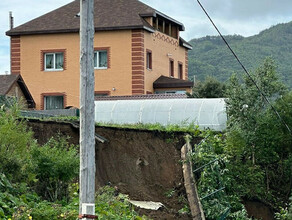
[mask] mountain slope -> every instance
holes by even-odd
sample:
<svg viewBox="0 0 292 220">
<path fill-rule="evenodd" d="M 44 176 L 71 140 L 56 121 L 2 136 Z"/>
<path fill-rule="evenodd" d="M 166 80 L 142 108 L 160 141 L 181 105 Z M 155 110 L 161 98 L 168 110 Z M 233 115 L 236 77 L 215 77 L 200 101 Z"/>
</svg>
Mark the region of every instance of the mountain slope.
<svg viewBox="0 0 292 220">
<path fill-rule="evenodd" d="M 245 66 L 249 71 L 253 71 L 267 56 L 271 56 L 276 62 L 278 66 L 278 71 L 283 81 L 290 87 L 292 87 L 292 22 L 284 24 L 279 24 L 263 31 L 257 35 L 246 38 L 238 35 L 229 36 L 225 36 L 227 41 Z M 189 76 L 191 80 L 195 76 L 199 80 L 204 80 L 207 75 L 216 77 L 221 81 L 225 81 L 233 72 L 242 73 L 242 69 L 227 47 L 219 36 L 207 36 L 205 37 L 191 40 L 189 43 L 193 46 L 193 50 L 189 52 Z"/>
</svg>

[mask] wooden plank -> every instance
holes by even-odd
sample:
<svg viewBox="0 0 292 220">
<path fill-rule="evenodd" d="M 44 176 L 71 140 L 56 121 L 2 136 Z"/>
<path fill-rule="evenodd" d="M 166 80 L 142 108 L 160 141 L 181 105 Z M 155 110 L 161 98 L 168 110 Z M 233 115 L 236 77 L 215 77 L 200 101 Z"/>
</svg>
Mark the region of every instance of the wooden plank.
<svg viewBox="0 0 292 220">
<path fill-rule="evenodd" d="M 191 154 L 192 150 L 190 142 L 188 136 L 187 139 L 187 143 L 182 147 L 181 152 L 181 158 L 183 162 L 183 166 L 182 167 L 183 169 L 184 183 L 191 212 L 193 220 L 205 220 L 205 217 L 203 211 L 202 205 L 201 205 L 196 186 L 196 182 L 194 178 L 192 168 L 192 164 L 190 160 L 189 159 L 189 155 Z"/>
</svg>

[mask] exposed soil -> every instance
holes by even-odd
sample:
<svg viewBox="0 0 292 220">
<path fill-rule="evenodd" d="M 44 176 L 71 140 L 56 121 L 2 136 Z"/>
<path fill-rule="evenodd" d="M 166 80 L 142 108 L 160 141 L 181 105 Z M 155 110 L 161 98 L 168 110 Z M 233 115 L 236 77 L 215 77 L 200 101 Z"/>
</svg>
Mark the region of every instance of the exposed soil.
<svg viewBox="0 0 292 220">
<path fill-rule="evenodd" d="M 152 219 L 167 220 L 178 219 L 183 220 L 192 219 L 187 215 L 177 213 L 187 203 L 183 181 L 182 166 L 180 162 L 180 150 L 185 142 L 183 133 L 169 133 L 157 131 L 111 128 L 104 127 L 96 127 L 96 133 L 107 139 L 108 142 L 96 144 L 96 187 L 107 185 L 117 186 L 120 192 L 129 195 L 130 199 L 135 200 L 161 202 L 166 206 L 159 211 L 152 211 L 135 208 L 140 215 L 146 215 Z M 29 120 L 28 124 L 34 132 L 35 137 L 41 145 L 45 143 L 52 137 L 59 135 L 70 137 L 69 142 L 73 144 L 79 144 L 79 128 L 69 123 L 59 122 L 45 122 L 37 120 Z M 273 211 L 269 206 L 257 201 L 252 201 L 246 200 L 243 202 L 250 217 L 266 220 L 273 220 Z M 195 138 L 194 143 L 200 141 Z"/>
<path fill-rule="evenodd" d="M 265 220 L 274 220 L 274 213 L 272 209 L 269 205 L 265 204 L 262 202 L 254 200 L 245 200 L 243 203 L 248 213 L 249 217 Z"/>
<path fill-rule="evenodd" d="M 184 133 L 171 134 L 164 132 L 100 127 L 96 127 L 96 133 L 106 138 L 108 142 L 96 144 L 96 188 L 109 184 L 113 186 L 117 186 L 119 191 L 130 196 L 129 197 L 133 200 L 161 202 L 165 206 L 162 210 L 152 211 L 137 209 L 138 213 L 148 216 L 153 219 L 191 219 L 189 215 L 178 214 L 178 211 L 186 204 L 183 182 L 182 167 L 180 161 L 180 150 L 184 143 Z M 79 144 L 79 129 L 68 123 L 46 122 L 41 122 L 37 120 L 29 120 L 28 124 L 35 133 L 35 137 L 41 145 L 50 138 L 59 134 L 71 137 L 70 142 L 74 144 Z"/>
</svg>

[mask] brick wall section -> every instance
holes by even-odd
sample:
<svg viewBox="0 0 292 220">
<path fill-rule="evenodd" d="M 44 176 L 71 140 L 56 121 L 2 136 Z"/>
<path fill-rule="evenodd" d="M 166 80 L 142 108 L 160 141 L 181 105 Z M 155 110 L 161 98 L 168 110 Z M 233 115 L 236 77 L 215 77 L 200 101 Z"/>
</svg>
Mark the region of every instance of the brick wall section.
<svg viewBox="0 0 292 220">
<path fill-rule="evenodd" d="M 47 96 L 63 96 L 63 105 L 65 109 L 67 105 L 67 96 L 65 92 L 63 93 L 43 93 L 39 96 L 41 96 L 41 102 L 40 109 L 43 110 L 44 110 L 44 97 Z"/>
<path fill-rule="evenodd" d="M 145 93 L 144 78 L 144 59 L 145 55 L 144 48 L 144 31 L 142 30 L 132 30 L 132 95 L 140 95 Z"/>
<path fill-rule="evenodd" d="M 188 80 L 188 51 L 189 50 L 185 49 L 185 80 Z"/>
<path fill-rule="evenodd" d="M 14 36 L 10 38 L 10 44 L 11 66 L 11 74 L 20 74 L 20 64 L 21 66 L 20 60 L 21 56 L 20 51 L 20 36 Z"/>
</svg>

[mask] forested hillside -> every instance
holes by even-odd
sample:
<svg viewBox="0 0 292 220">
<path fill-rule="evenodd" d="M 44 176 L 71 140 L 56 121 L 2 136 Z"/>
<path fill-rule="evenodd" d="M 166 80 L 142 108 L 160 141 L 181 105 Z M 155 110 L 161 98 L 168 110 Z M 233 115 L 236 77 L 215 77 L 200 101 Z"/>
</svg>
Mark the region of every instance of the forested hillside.
<svg viewBox="0 0 292 220">
<path fill-rule="evenodd" d="M 279 24 L 263 31 L 257 35 L 246 38 L 238 35 L 226 36 L 226 39 L 229 43 L 248 70 L 253 71 L 267 56 L 271 56 L 276 62 L 281 79 L 290 87 L 292 87 L 292 22 L 284 24 Z M 195 74 L 197 80 L 204 80 L 206 76 L 213 76 L 222 81 L 224 81 L 229 78 L 232 73 L 237 72 L 243 72 L 241 68 L 222 40 L 219 36 L 207 36 L 205 37 L 191 40 L 190 42 L 194 49 L 189 52 L 189 76 L 192 80 Z"/>
</svg>

